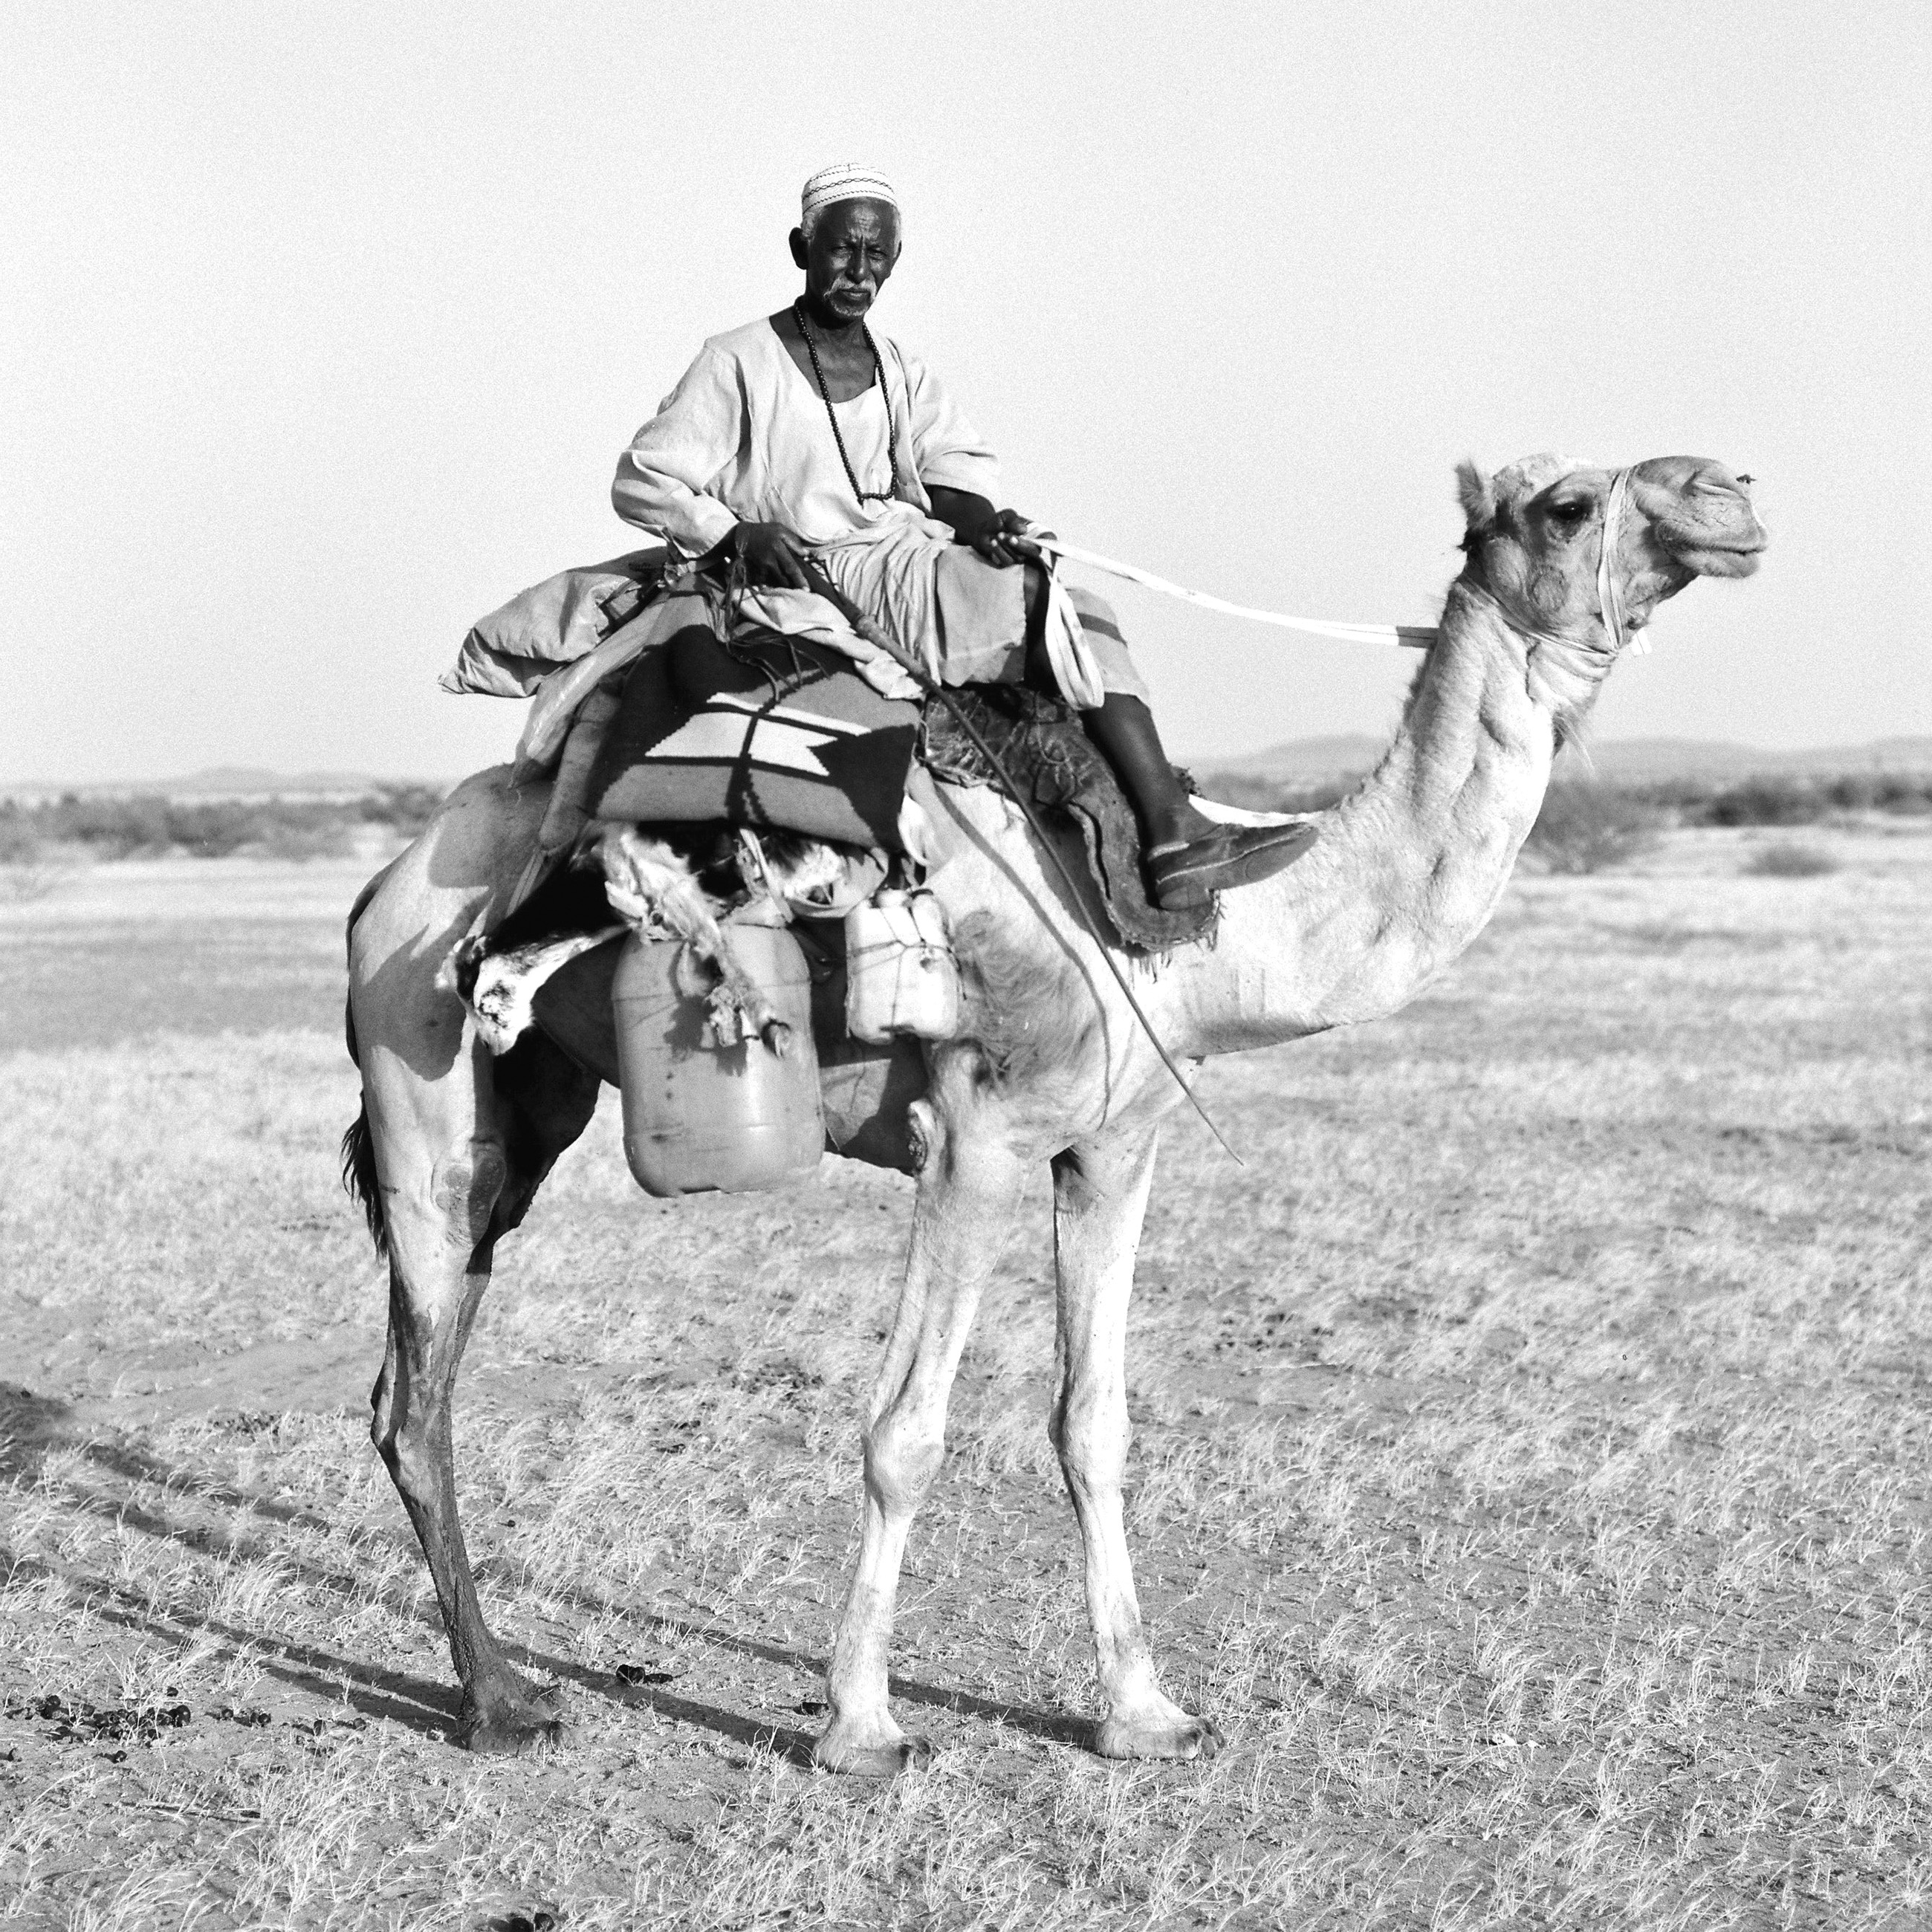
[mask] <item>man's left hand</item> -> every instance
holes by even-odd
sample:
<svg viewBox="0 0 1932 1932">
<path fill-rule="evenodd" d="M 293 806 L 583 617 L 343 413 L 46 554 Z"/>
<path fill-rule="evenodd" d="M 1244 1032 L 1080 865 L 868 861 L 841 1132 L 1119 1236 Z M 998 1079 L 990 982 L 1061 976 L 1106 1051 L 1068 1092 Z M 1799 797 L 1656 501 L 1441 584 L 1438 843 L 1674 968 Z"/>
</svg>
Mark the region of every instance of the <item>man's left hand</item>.
<svg viewBox="0 0 1932 1932">
<path fill-rule="evenodd" d="M 1031 540 L 1034 527 L 1029 520 L 1010 508 L 994 512 L 974 534 L 971 545 L 978 555 L 997 567 L 1005 568 L 1040 556 L 1039 548 Z"/>
</svg>

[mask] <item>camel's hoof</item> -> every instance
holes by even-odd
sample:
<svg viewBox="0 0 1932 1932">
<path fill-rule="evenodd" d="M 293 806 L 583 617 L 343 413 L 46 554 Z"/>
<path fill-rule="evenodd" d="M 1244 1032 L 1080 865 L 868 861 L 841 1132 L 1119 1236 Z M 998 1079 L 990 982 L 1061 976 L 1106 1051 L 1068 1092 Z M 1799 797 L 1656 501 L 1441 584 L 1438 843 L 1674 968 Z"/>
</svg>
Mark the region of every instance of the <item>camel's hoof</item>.
<svg viewBox="0 0 1932 1932">
<path fill-rule="evenodd" d="M 515 1691 L 477 1700 L 465 1699 L 455 1739 L 463 1748 L 479 1754 L 514 1755 L 560 1748 L 568 1742 L 568 1727 L 559 1713 L 562 1694 L 554 1687 L 542 1689 L 520 1683 Z"/>
<path fill-rule="evenodd" d="M 1220 1750 L 1223 1741 L 1217 1727 L 1210 1720 L 1183 1715 L 1177 1721 L 1108 1719 L 1100 1729 L 1094 1746 L 1100 1755 L 1112 1759 L 1136 1760 L 1212 1760 Z"/>
<path fill-rule="evenodd" d="M 859 1778 L 888 1778 L 908 1770 L 923 1770 L 932 1764 L 934 1754 L 928 1739 L 917 1735 L 902 1735 L 874 1744 L 843 1744 L 830 1731 L 814 1745 L 813 1762 L 819 1768 Z"/>
</svg>

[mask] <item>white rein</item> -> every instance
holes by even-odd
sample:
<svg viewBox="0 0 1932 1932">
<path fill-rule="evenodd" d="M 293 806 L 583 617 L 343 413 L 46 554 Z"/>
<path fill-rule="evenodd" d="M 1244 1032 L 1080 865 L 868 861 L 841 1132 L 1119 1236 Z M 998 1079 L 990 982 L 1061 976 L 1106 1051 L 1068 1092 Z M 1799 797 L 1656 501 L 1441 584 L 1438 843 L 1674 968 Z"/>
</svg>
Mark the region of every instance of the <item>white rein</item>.
<svg viewBox="0 0 1932 1932">
<path fill-rule="evenodd" d="M 1023 540 L 1052 556 L 1129 580 L 1156 592 L 1220 614 L 1346 641 L 1371 643 L 1426 649 L 1436 640 L 1438 632 L 1434 627 L 1364 624 L 1304 619 L 1240 605 L 1174 584 L 1142 568 L 1065 543 L 1058 538 L 1028 530 Z"/>
<path fill-rule="evenodd" d="M 1355 623 L 1302 618 L 1241 605 L 1178 585 L 1142 568 L 1029 530 L 1024 540 L 1050 556 L 1122 578 L 1152 590 L 1217 613 L 1340 640 L 1428 649 L 1438 640 L 1435 627 Z M 1650 648 L 1640 634 L 1627 635 L 1612 568 L 1622 516 L 1628 501 L 1629 469 L 1616 471 L 1605 502 L 1597 580 L 1600 612 L 1614 654 L 1628 646 L 1639 654 Z"/>
</svg>

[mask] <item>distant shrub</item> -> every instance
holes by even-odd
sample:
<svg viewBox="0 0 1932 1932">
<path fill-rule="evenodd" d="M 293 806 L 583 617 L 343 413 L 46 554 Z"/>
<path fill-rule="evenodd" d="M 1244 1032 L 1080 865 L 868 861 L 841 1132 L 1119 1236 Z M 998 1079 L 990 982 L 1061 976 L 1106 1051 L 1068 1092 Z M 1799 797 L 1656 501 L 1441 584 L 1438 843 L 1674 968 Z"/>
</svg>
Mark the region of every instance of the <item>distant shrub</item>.
<svg viewBox="0 0 1932 1932">
<path fill-rule="evenodd" d="M 0 898 L 19 903 L 44 897 L 65 879 L 70 869 L 56 862 L 26 817 L 16 806 L 0 806 Z"/>
<path fill-rule="evenodd" d="M 29 864 L 40 859 L 43 842 L 32 825 L 16 806 L 0 804 L 0 865 L 15 866 Z"/>
<path fill-rule="evenodd" d="M 444 788 L 418 783 L 384 783 L 360 802 L 358 810 L 364 821 L 389 825 L 399 836 L 412 838 L 423 831 L 446 794 Z"/>
<path fill-rule="evenodd" d="M 1749 855 L 1742 869 L 1752 875 L 1786 878 L 1816 877 L 1834 872 L 1840 868 L 1840 861 L 1833 854 L 1817 848 L 1792 842 L 1782 842 L 1763 847 Z"/>
<path fill-rule="evenodd" d="M 1810 781 L 1767 778 L 1748 780 L 1716 793 L 1706 808 L 1703 823 L 1720 826 L 1798 825 L 1816 822 L 1834 807 L 1826 789 Z"/>
<path fill-rule="evenodd" d="M 1524 848 L 1552 872 L 1570 874 L 1592 874 L 1628 862 L 1654 848 L 1658 841 L 1662 816 L 1655 807 L 1630 793 L 1580 780 L 1552 784 Z"/>
<path fill-rule="evenodd" d="M 1932 814 L 1932 776 L 1880 772 L 1847 774 L 1827 778 L 1770 775 L 1724 784 L 1690 778 L 1660 781 L 1634 788 L 1636 795 L 1671 812 L 1678 822 L 1688 826 L 1792 826 L 1817 822 L 1835 813 L 1880 812 L 1899 815 Z"/>
<path fill-rule="evenodd" d="M 260 842 L 274 823 L 260 806 L 236 801 L 223 801 L 196 806 L 172 806 L 167 809 L 168 842 L 200 857 L 229 856 L 244 845 Z"/>
<path fill-rule="evenodd" d="M 123 859 L 142 851 L 164 851 L 172 842 L 169 801 L 160 796 L 83 796 L 70 794 L 37 809 L 33 814 L 39 834 L 51 842 L 85 844 L 106 859 Z"/>
<path fill-rule="evenodd" d="M 1932 780 L 1881 784 L 1876 802 L 1877 809 L 1900 815 L 1932 816 Z"/>
<path fill-rule="evenodd" d="M 1733 781 L 1676 778 L 1620 784 L 1582 778 L 1560 782 L 1550 789 L 1542 820 L 1527 849 L 1559 872 L 1588 872 L 1620 862 L 1647 849 L 1651 835 L 1663 826 L 1798 827 L 1849 812 L 1932 816 L 1932 775 L 1870 771 L 1829 777 L 1774 774 Z M 1360 776 L 1304 784 L 1230 772 L 1211 776 L 1202 789 L 1215 800 L 1250 809 L 1302 813 L 1327 809 L 1358 789 Z M 373 799 L 363 808 L 373 817 L 382 811 Z"/>
<path fill-rule="evenodd" d="M 352 849 L 356 828 L 368 823 L 390 826 L 400 837 L 413 837 L 423 829 L 442 800 L 442 788 L 422 784 L 382 784 L 364 797 L 344 799 L 260 797 L 177 801 L 158 794 L 69 795 L 31 806 L 0 800 L 0 865 L 15 850 L 37 851 L 44 846 L 84 846 L 96 857 L 115 860 L 177 850 L 203 857 L 220 857 L 256 849 L 277 858 L 298 860 L 341 855 Z"/>
<path fill-rule="evenodd" d="M 263 852 L 270 857 L 286 861 L 306 861 L 320 858 L 344 856 L 352 849 L 352 828 L 338 814 L 309 824 L 284 818 L 271 824 L 262 832 L 258 842 Z"/>
</svg>

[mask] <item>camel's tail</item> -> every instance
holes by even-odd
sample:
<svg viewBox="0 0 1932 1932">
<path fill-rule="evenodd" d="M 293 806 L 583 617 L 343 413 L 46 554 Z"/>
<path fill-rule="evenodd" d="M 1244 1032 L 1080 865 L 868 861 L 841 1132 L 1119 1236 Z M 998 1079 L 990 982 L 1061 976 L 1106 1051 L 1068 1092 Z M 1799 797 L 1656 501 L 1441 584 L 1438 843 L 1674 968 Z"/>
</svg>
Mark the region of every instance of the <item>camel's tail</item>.
<svg viewBox="0 0 1932 1932">
<path fill-rule="evenodd" d="M 374 1154 L 373 1138 L 365 1099 L 354 1122 L 345 1132 L 340 1144 L 340 1172 L 344 1188 L 362 1208 L 379 1258 L 388 1259 L 389 1247 Z M 370 880 L 356 899 L 346 922 L 347 933 L 352 935 L 357 920 L 394 866 L 393 860 Z M 351 1060 L 359 1066 L 359 1054 L 352 1001 L 345 1004 L 345 1032 L 347 1051 Z"/>
<path fill-rule="evenodd" d="M 365 1102 L 343 1138 L 340 1155 L 344 1187 L 361 1207 L 379 1258 L 388 1258 L 388 1242 L 376 1165 L 372 1133 Z"/>
</svg>

